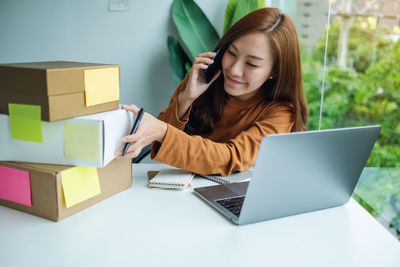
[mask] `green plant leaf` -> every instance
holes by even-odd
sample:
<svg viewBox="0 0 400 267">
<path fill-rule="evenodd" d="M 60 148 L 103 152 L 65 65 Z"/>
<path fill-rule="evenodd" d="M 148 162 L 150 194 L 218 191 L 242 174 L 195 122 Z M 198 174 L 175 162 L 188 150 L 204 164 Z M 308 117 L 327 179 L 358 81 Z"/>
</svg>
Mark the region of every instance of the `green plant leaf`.
<svg viewBox="0 0 400 267">
<path fill-rule="evenodd" d="M 196 58 L 198 54 L 213 50 L 218 42 L 220 37 L 215 29 L 198 5 L 192 0 L 174 0 L 172 7 L 172 15 L 173 21 L 184 44 L 191 55 L 192 59 Z"/>
<path fill-rule="evenodd" d="M 265 1 L 263 0 L 229 0 L 229 1 L 226 8 L 224 20 L 223 34 L 235 23 L 244 16 L 253 11 L 265 7 Z"/>
<path fill-rule="evenodd" d="M 184 68 L 185 66 L 186 73 L 188 73 L 189 72 L 191 68 L 191 64 L 188 62 L 186 62 Z"/>
<path fill-rule="evenodd" d="M 179 85 L 184 78 L 187 72 L 185 69 L 186 64 L 187 65 L 191 65 L 190 61 L 179 42 L 172 37 L 173 36 L 168 36 L 167 43 L 168 50 L 169 54 L 168 58 L 171 69 L 172 70 L 174 79 L 177 85 Z"/>
<path fill-rule="evenodd" d="M 229 0 L 227 5 L 226 7 L 224 19 L 223 34 L 225 34 L 227 30 L 231 27 L 234 14 L 240 0 Z"/>
</svg>

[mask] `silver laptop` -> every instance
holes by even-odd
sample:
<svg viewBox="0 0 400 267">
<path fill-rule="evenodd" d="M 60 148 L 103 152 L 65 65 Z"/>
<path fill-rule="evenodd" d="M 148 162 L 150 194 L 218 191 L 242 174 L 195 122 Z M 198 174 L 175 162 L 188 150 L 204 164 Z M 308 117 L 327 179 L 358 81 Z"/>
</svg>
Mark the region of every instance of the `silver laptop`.
<svg viewBox="0 0 400 267">
<path fill-rule="evenodd" d="M 255 166 L 253 176 L 250 181 L 245 182 L 195 188 L 193 192 L 230 219 L 235 223 L 241 225 L 328 208 L 342 205 L 348 202 L 356 185 L 380 131 L 381 126 L 358 127 L 268 135 L 262 140 Z"/>
</svg>

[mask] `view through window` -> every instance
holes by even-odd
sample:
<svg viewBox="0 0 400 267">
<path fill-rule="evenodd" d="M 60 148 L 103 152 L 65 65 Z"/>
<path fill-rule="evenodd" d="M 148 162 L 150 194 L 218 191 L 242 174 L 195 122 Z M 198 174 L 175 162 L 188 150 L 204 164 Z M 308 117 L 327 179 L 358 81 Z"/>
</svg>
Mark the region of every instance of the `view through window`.
<svg viewBox="0 0 400 267">
<path fill-rule="evenodd" d="M 356 200 L 374 216 L 392 233 L 400 239 L 400 67 L 400 0 L 266 0 L 267 6 L 277 7 L 294 19 L 301 42 L 304 86 L 309 108 L 309 116 L 308 130 L 324 129 L 378 124 L 383 127 L 353 195 Z M 321 112 L 321 95 L 322 89 L 324 93 Z"/>
</svg>

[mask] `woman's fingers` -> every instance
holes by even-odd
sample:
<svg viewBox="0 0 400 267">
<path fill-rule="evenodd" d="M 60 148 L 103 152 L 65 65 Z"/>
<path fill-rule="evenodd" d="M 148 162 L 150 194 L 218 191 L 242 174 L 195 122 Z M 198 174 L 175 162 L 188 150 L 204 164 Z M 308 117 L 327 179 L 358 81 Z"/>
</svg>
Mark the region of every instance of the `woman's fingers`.
<svg viewBox="0 0 400 267">
<path fill-rule="evenodd" d="M 122 154 L 123 148 L 120 148 L 118 149 L 114 152 L 115 157 L 116 155 L 118 159 L 119 158 L 120 158 Z"/>
<path fill-rule="evenodd" d="M 125 110 L 130 111 L 136 116 L 137 116 L 140 110 L 137 106 L 133 104 L 128 104 L 130 105 L 121 105 L 121 108 Z"/>
<path fill-rule="evenodd" d="M 195 64 L 191 67 L 194 69 L 202 70 L 207 69 L 209 65 L 208 64 L 198 63 L 199 64 Z"/>
<path fill-rule="evenodd" d="M 200 57 L 204 57 L 211 58 L 215 57 L 216 53 L 217 52 L 207 52 L 203 53 L 199 54 L 198 53 L 197 58 Z"/>
<path fill-rule="evenodd" d="M 124 156 L 122 156 L 123 148 L 123 147 L 120 148 L 116 150 L 114 154 L 120 159 L 121 158 L 134 158 L 138 156 L 143 148 L 143 144 L 142 146 L 139 142 L 129 142 L 130 144 L 128 149 Z"/>
<path fill-rule="evenodd" d="M 136 149 L 135 149 L 131 151 L 128 150 L 127 153 L 124 155 L 125 156 L 120 158 L 134 158 L 138 157 L 142 149 L 143 148 L 138 148 Z"/>
<path fill-rule="evenodd" d="M 155 141 L 162 142 L 165 136 L 167 129 L 167 124 L 164 122 L 152 116 L 151 114 L 145 113 L 141 121 L 137 132 L 131 135 L 126 135 L 121 138 L 122 146 L 121 148 L 115 151 L 115 155 L 119 158 L 133 158 L 138 156 L 143 148 L 147 145 Z M 129 143 L 129 147 L 124 157 L 122 155 L 123 148 L 126 143 Z M 128 108 L 135 110 L 136 106 L 132 107 L 132 106 Z M 126 109 L 128 109 L 127 105 L 124 105 Z"/>
<path fill-rule="evenodd" d="M 188 82 L 186 86 L 185 91 L 186 96 L 190 97 L 190 99 L 197 99 L 200 95 L 206 91 L 210 84 L 216 80 L 220 76 L 221 72 L 217 73 L 213 78 L 210 83 L 206 83 L 203 73 L 203 70 L 206 70 L 209 66 L 209 65 L 214 63 L 213 59 L 217 53 L 214 52 L 207 52 L 198 55 L 194 61 L 191 70 L 190 70 Z"/>
<path fill-rule="evenodd" d="M 211 58 L 201 58 L 197 57 L 194 61 L 193 64 L 203 64 L 208 65 L 214 63 L 214 60 Z"/>
<path fill-rule="evenodd" d="M 126 143 L 131 143 L 136 141 L 141 137 L 137 135 L 139 134 L 135 133 L 137 134 L 128 135 L 121 138 L 121 142 Z"/>
<path fill-rule="evenodd" d="M 197 69 L 206 69 L 209 65 L 214 63 L 213 57 L 214 57 L 216 53 L 212 52 L 205 52 L 207 53 L 200 54 L 196 57 L 193 63 L 193 67 Z"/>
</svg>

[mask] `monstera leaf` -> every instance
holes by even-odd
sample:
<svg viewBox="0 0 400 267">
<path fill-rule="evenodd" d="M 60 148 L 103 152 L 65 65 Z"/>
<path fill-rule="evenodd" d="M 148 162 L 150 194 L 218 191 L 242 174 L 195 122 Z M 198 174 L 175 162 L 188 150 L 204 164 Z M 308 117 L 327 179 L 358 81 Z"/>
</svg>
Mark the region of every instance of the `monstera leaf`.
<svg viewBox="0 0 400 267">
<path fill-rule="evenodd" d="M 172 36 L 168 36 L 167 43 L 169 55 L 168 60 L 169 58 L 169 63 L 170 65 L 173 70 L 174 79 L 177 85 L 183 80 L 187 72 L 186 66 L 189 65 L 189 69 L 191 64 L 191 63 L 184 50 L 177 40 L 175 40 Z"/>
<path fill-rule="evenodd" d="M 190 53 L 191 58 L 194 59 L 198 54 L 213 50 L 215 46 L 218 42 L 220 37 L 215 29 L 198 5 L 192 0 L 174 0 L 172 8 L 172 15 L 173 21 L 183 42 Z"/>
</svg>

